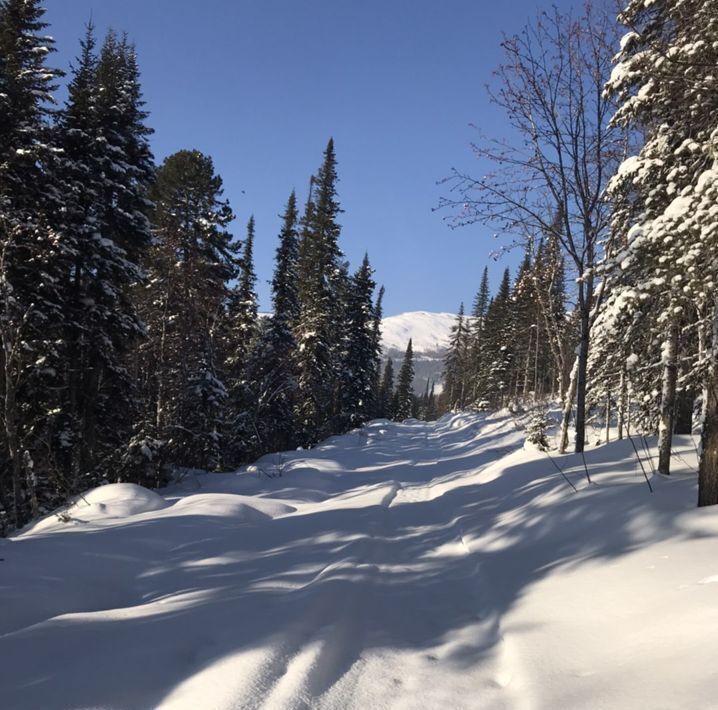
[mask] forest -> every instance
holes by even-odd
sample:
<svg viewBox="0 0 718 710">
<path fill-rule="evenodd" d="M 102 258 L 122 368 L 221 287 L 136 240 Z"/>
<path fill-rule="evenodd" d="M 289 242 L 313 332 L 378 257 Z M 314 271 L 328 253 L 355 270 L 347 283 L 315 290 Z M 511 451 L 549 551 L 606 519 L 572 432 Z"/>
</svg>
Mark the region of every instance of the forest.
<svg viewBox="0 0 718 710">
<path fill-rule="evenodd" d="M 659 473 L 670 474 L 672 435 L 700 428 L 699 505 L 718 504 L 718 314 L 715 289 L 718 266 L 718 92 L 718 16 L 715 3 L 696 0 L 631 1 L 616 20 L 610 9 L 587 5 L 580 13 L 543 12 L 520 33 L 504 39 L 492 100 L 505 114 L 511 137 L 483 138 L 473 146 L 482 177 L 455 170 L 444 180 L 441 205 L 453 227 L 488 224 L 525 254 L 513 279 L 508 269 L 493 296 L 484 270 L 470 313 L 459 310 L 446 361 L 443 394 L 413 395 L 411 341 L 395 385 L 392 362 L 381 363 L 381 298 L 368 257 L 353 270 L 341 250 L 337 158 L 331 139 L 302 199 L 288 185 L 272 283 L 272 315 L 258 315 L 253 250 L 256 225 L 251 218 L 242 237 L 227 229 L 234 216 L 210 157 L 192 149 L 179 150 L 156 166 L 150 147 L 151 127 L 143 102 L 138 55 L 129 37 L 111 31 L 99 41 L 90 23 L 69 76 L 52 67 L 52 42 L 46 35 L 42 0 L 5 0 L 0 5 L 0 391 L 0 528 L 7 534 L 100 483 L 123 481 L 161 488 L 181 469 L 230 470 L 269 452 L 308 446 L 377 418 L 435 417 L 450 410 L 545 406 L 552 400 L 562 403 L 561 453 L 571 445 L 583 453 L 591 422 L 617 420 L 619 437 L 638 431 L 658 434 Z M 68 100 L 58 106 L 53 96 L 65 80 Z"/>
<path fill-rule="evenodd" d="M 463 304 L 457 316 L 445 368 L 445 408 L 535 406 L 533 429 L 539 440 L 547 427 L 546 404 L 557 399 L 563 408 L 559 452 L 568 450 L 570 424 L 575 427 L 575 452 L 582 453 L 591 436 L 605 442 L 613 421 L 620 439 L 635 432 L 658 437 L 657 473 L 670 475 L 673 435 L 701 431 L 698 505 L 718 504 L 718 370 L 716 290 L 718 259 L 718 137 L 715 84 L 718 61 L 718 17 L 715 2 L 646 2 L 634 0 L 618 16 L 618 26 L 609 8 L 587 4 L 579 17 L 548 10 L 502 44 L 505 61 L 497 70 L 498 88 L 491 98 L 514 130 L 515 142 L 490 138 L 472 146 L 487 173 L 479 178 L 455 170 L 444 182 L 449 194 L 441 201 L 455 227 L 481 222 L 510 235 L 525 255 L 513 280 L 508 269 L 492 298 L 485 271 L 470 314 L 465 316 Z"/>
<path fill-rule="evenodd" d="M 154 165 L 135 49 L 128 38 L 110 31 L 98 46 L 93 27 L 88 26 L 68 82 L 68 100 L 58 109 L 52 100 L 62 73 L 51 68 L 52 46 L 45 35 L 44 10 L 39 1 L 11 0 L 0 5 L 0 263 L 2 433 L 0 437 L 0 528 L 11 531 L 102 482 L 130 481 L 152 487 L 165 485 L 178 468 L 226 471 L 271 450 L 311 445 L 331 433 L 342 432 L 378 415 L 381 291 L 377 294 L 368 257 L 352 272 L 339 244 L 336 155 L 330 139 L 302 206 L 292 190 L 284 208 L 272 284 L 272 316 L 258 316 L 253 259 L 255 224 L 251 217 L 241 239 L 227 230 L 234 216 L 210 157 L 192 149 L 181 150 Z"/>
</svg>

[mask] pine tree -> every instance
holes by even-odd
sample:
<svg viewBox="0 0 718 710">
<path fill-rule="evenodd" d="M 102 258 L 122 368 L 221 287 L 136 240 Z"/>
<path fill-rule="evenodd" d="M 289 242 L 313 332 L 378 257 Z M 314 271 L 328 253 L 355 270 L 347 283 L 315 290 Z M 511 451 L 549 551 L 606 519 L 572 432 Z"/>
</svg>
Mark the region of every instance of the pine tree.
<svg viewBox="0 0 718 710">
<path fill-rule="evenodd" d="M 531 392 L 535 394 L 533 386 L 538 373 L 535 372 L 538 347 L 540 352 L 539 332 L 537 327 L 539 319 L 536 295 L 534 289 L 533 268 L 531 253 L 531 247 L 529 244 L 515 280 L 511 295 L 511 320 L 512 366 L 510 391 L 515 399 L 526 400 Z"/>
<path fill-rule="evenodd" d="M 614 316 L 630 321 L 648 304 L 660 337 L 652 338 L 651 359 L 662 370 L 661 421 L 661 466 L 666 472 L 670 456 L 670 434 L 676 393 L 680 322 L 701 316 L 707 320 L 697 328 L 705 335 L 712 332 L 717 312 L 712 294 L 716 276 L 714 253 L 717 221 L 713 207 L 718 197 L 718 181 L 714 170 L 717 98 L 713 88 L 718 42 L 717 2 L 666 0 L 657 4 L 631 0 L 619 18 L 629 28 L 607 89 L 622 101 L 613 123 L 642 131 L 646 137 L 638 153 L 624 161 L 608 188 L 618 207 L 614 215 L 614 228 L 625 234 L 620 253 L 607 261 L 606 271 L 619 282 L 613 305 Z M 703 443 L 699 477 L 699 505 L 718 504 L 718 406 L 715 399 L 716 345 L 703 337 L 705 347 L 699 360 L 706 398 Z M 647 334 L 633 328 L 632 336 L 645 339 Z"/>
<path fill-rule="evenodd" d="M 488 307 L 484 331 L 485 353 L 485 359 L 480 379 L 481 383 L 480 396 L 487 399 L 496 406 L 503 406 L 507 400 L 509 394 L 511 367 L 513 360 L 511 297 L 510 271 L 506 268 L 498 291 Z"/>
<path fill-rule="evenodd" d="M 379 363 L 379 343 L 377 337 L 377 320 L 373 298 L 375 284 L 367 255 L 365 255 L 362 264 L 352 278 L 349 288 L 347 307 L 347 356 L 344 363 L 345 375 L 342 379 L 342 390 L 341 395 L 343 400 L 342 413 L 348 427 L 355 427 L 367 421 L 375 410 L 375 385 Z"/>
<path fill-rule="evenodd" d="M 372 388 L 373 406 L 372 417 L 380 417 L 384 416 L 381 412 L 381 385 L 382 371 L 381 362 L 383 346 L 382 345 L 382 334 L 383 300 L 385 293 L 385 288 L 381 285 L 374 306 L 373 313 L 372 336 L 372 342 L 373 350 L 375 354 L 373 366 L 373 377 Z"/>
<path fill-rule="evenodd" d="M 258 318 L 256 284 L 253 257 L 255 226 L 254 218 L 250 217 L 247 227 L 247 235 L 242 248 L 237 285 L 230 294 L 225 325 L 227 336 L 225 366 L 229 391 L 230 420 L 227 424 L 228 431 L 227 454 L 228 461 L 236 465 L 248 460 L 255 454 L 261 445 L 259 429 L 257 425 L 257 413 L 258 394 L 251 376 L 251 363 L 253 351 L 258 342 Z"/>
<path fill-rule="evenodd" d="M 408 343 L 400 370 L 397 382 L 396 395 L 396 403 L 394 415 L 397 420 L 401 421 L 412 416 L 414 405 L 413 380 L 414 376 L 413 355 L 412 340 L 410 339 Z"/>
<path fill-rule="evenodd" d="M 329 433 L 331 419 L 336 415 L 337 394 L 336 377 L 341 354 L 345 346 L 343 322 L 343 291 L 345 275 L 340 264 L 341 253 L 338 246 L 340 228 L 336 220 L 341 211 L 336 194 L 337 175 L 333 141 L 330 140 L 325 151 L 322 167 L 312 183 L 313 187 L 306 206 L 300 243 L 299 273 L 300 277 L 300 314 L 296 332 L 298 347 L 298 384 L 296 415 L 303 442 L 310 445 Z"/>
<path fill-rule="evenodd" d="M 295 194 L 292 190 L 283 215 L 283 223 L 276 252 L 276 263 L 272 285 L 273 314 L 262 330 L 250 364 L 251 378 L 254 382 L 257 415 L 256 422 L 259 434 L 261 452 L 291 447 L 295 441 L 297 434 L 293 411 L 296 395 L 296 342 L 294 333 L 299 317 L 298 283 L 297 272 L 298 253 L 297 208 Z"/>
<path fill-rule="evenodd" d="M 388 357 L 384 367 L 377 399 L 377 417 L 391 419 L 394 417 L 393 403 L 394 383 L 394 376 L 393 361 Z"/>
<path fill-rule="evenodd" d="M 75 205 L 78 214 L 84 213 L 84 226 L 81 219 L 74 224 L 78 238 L 78 254 L 72 269 L 73 309 L 80 324 L 79 337 L 72 337 L 70 346 L 76 356 L 80 375 L 69 380 L 70 408 L 77 424 L 76 466 L 83 479 L 83 487 L 115 473 L 131 437 L 134 402 L 126 365 L 132 347 L 142 336 L 144 329 L 131 296 L 131 287 L 142 279 L 141 265 L 151 240 L 146 191 L 154 175 L 154 166 L 148 140 L 151 131 L 146 125 L 134 47 L 125 38 L 119 39 L 111 32 L 107 35 L 95 64 L 88 31 L 75 83 L 76 90 L 59 122 L 61 135 L 67 136 L 66 158 L 85 164 L 85 177 L 70 169 L 69 179 L 76 185 Z"/>
<path fill-rule="evenodd" d="M 444 365 L 444 386 L 447 409 L 452 410 L 462 410 L 467 403 L 469 388 L 469 356 L 470 340 L 469 327 L 464 314 L 464 305 L 462 301 L 457 315 L 455 323 L 452 327 L 447 354 Z"/>
<path fill-rule="evenodd" d="M 2 358 L 0 389 L 2 396 L 2 425 L 0 453 L 0 503 L 13 526 L 22 525 L 30 516 L 39 514 L 38 483 L 32 459 L 44 451 L 37 440 L 37 430 L 45 430 L 45 420 L 57 406 L 53 392 L 58 386 L 58 366 L 62 360 L 56 348 L 63 320 L 60 284 L 72 248 L 53 227 L 52 216 L 62 209 L 63 191 L 58 188 L 47 169 L 55 151 L 48 123 L 58 71 L 45 66 L 47 56 L 53 49 L 51 39 L 44 36 L 43 9 L 38 0 L 7 0 L 0 4 L 0 335 Z"/>
<path fill-rule="evenodd" d="M 236 273 L 236 250 L 228 227 L 234 216 L 229 204 L 223 197 L 222 180 L 214 171 L 212 159 L 195 150 L 182 150 L 168 157 L 158 170 L 150 195 L 155 205 L 152 216 L 155 238 L 147 263 L 148 279 L 135 293 L 148 334 L 138 352 L 137 379 L 142 411 L 128 457 L 135 476 L 160 478 L 159 464 L 183 465 L 212 470 L 219 467 L 221 460 L 221 435 L 227 394 L 222 371 L 222 318 L 230 280 Z"/>
<path fill-rule="evenodd" d="M 103 45 L 99 59 L 96 55 L 92 25 L 87 30 L 69 87 L 67 104 L 59 113 L 54 131 L 59 150 L 50 170 L 65 192 L 65 208 L 56 215 L 57 228 L 74 251 L 62 279 L 65 332 L 62 340 L 63 360 L 73 365 L 63 370 L 62 396 L 54 415 L 46 421 L 53 436 L 47 444 L 54 451 L 59 475 L 71 490 L 86 488 L 114 472 L 128 442 L 135 410 L 125 362 L 131 348 L 144 331 L 130 295 L 131 286 L 142 278 L 140 264 L 150 240 L 145 191 L 154 170 L 147 140 L 150 131 L 146 127 L 133 46 L 110 33 Z"/>
<path fill-rule="evenodd" d="M 486 317 L 490 300 L 490 292 L 488 274 L 488 270 L 486 266 L 483 271 L 479 289 L 476 294 L 472 308 L 472 318 L 469 328 L 469 349 L 467 371 L 470 388 L 469 395 L 472 403 L 477 404 L 481 387 L 481 379 L 484 368 L 484 347 L 483 336 Z"/>
</svg>

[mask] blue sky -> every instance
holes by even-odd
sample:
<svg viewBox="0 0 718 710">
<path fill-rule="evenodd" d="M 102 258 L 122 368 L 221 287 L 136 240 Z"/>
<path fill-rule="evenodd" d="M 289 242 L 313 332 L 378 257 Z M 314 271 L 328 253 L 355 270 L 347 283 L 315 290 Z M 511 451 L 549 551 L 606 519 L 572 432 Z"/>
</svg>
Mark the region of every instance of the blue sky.
<svg viewBox="0 0 718 710">
<path fill-rule="evenodd" d="M 486 263 L 495 289 L 504 267 L 516 265 L 518 254 L 495 262 L 490 255 L 500 244 L 486 228 L 477 225 L 452 231 L 445 222 L 446 212 L 432 212 L 445 188 L 435 184 L 454 167 L 478 170 L 468 144 L 477 137 L 473 124 L 492 137 L 506 134 L 501 114 L 489 104 L 484 88 L 500 58 L 501 32 L 518 32 L 528 18 L 550 3 L 537 0 L 353 0 L 47 0 L 47 20 L 58 47 L 52 63 L 66 69 L 78 50 L 78 41 L 91 14 L 100 35 L 110 26 L 127 33 L 137 45 L 144 93 L 155 134 L 151 140 L 157 161 L 180 149 L 193 147 L 211 155 L 237 217 L 234 228 L 241 235 L 251 213 L 257 221 L 256 265 L 261 309 L 266 309 L 280 214 L 292 187 L 303 201 L 310 175 L 318 169 L 328 137 L 334 137 L 339 165 L 339 195 L 342 206 L 342 247 L 355 267 L 367 250 L 379 283 L 386 284 L 385 313 L 390 315 L 409 310 L 455 311 L 463 299 L 469 306 Z M 578 2 L 560 1 L 560 7 L 577 6 Z"/>
</svg>

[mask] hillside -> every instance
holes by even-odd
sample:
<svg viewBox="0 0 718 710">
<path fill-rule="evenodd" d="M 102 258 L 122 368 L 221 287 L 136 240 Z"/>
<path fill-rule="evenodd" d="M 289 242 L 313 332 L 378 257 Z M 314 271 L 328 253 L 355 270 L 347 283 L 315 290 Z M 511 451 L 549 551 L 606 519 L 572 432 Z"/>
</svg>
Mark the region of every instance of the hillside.
<svg viewBox="0 0 718 710">
<path fill-rule="evenodd" d="M 714 708 L 718 614 L 717 509 L 695 509 L 694 449 L 689 436 L 680 439 L 674 476 L 651 478 L 655 493 L 649 493 L 630 445 L 626 441 L 589 449 L 586 459 L 595 484 L 587 486 L 580 457 L 569 455 L 556 459 L 578 490 L 574 492 L 543 453 L 522 449 L 523 436 L 508 415 L 450 415 L 435 423 L 375 421 L 361 430 L 327 440 L 314 450 L 273 454 L 237 474 L 203 474 L 159 494 L 130 484 L 112 484 L 92 491 L 68 511 L 68 523 L 49 517 L 16 538 L 0 541 L 3 582 L 0 588 L 0 683 L 3 707 L 15 710 L 80 708 L 190 710 L 232 710 L 502 709 Z"/>
<path fill-rule="evenodd" d="M 438 312 L 414 311 L 388 317 L 382 320 L 382 339 L 385 357 L 392 358 L 397 369 L 400 365 L 408 342 L 411 337 L 415 360 L 415 373 L 414 388 L 417 393 L 423 392 L 427 381 L 436 383 L 436 392 L 440 392 L 444 359 L 451 330 L 456 318 L 455 314 Z"/>
</svg>

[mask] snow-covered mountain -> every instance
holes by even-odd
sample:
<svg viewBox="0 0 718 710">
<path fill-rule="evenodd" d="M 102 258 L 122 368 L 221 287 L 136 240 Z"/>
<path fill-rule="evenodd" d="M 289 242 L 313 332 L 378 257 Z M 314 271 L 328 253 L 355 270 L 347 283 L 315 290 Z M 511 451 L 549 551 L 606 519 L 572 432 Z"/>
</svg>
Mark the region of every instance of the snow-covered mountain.
<svg viewBox="0 0 718 710">
<path fill-rule="evenodd" d="M 411 337 L 415 362 L 415 389 L 419 394 L 425 390 L 427 380 L 435 382 L 437 393 L 440 389 L 444 359 L 452 325 L 457 317 L 453 313 L 415 311 L 388 317 L 382 320 L 382 338 L 384 357 L 393 359 L 396 371 L 400 366 L 408 342 Z"/>
</svg>

